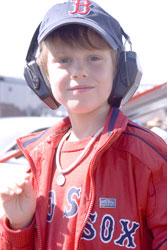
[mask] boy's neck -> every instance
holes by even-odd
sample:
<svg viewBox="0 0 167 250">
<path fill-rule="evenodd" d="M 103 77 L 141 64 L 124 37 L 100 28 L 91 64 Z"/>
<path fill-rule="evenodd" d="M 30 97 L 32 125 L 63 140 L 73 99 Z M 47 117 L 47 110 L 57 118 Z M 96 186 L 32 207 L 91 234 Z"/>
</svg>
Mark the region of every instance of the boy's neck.
<svg viewBox="0 0 167 250">
<path fill-rule="evenodd" d="M 85 114 L 79 114 L 69 113 L 70 120 L 72 125 L 72 128 L 71 133 L 68 139 L 70 141 L 78 141 L 91 136 L 94 136 L 99 129 L 103 127 L 108 116 L 110 109 L 110 107 L 108 107 L 108 109 L 97 111 L 92 112 Z"/>
</svg>

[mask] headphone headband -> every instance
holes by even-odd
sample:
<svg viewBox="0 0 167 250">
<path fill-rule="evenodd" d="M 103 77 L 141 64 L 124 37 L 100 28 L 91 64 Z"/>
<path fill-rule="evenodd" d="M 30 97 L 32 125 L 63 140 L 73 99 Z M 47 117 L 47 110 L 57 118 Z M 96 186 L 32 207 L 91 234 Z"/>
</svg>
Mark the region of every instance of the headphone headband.
<svg viewBox="0 0 167 250">
<path fill-rule="evenodd" d="M 28 51 L 26 57 L 26 63 L 28 63 L 35 59 L 36 52 L 38 48 L 38 40 L 37 40 L 39 32 L 40 27 L 40 23 L 36 30 L 31 40 L 30 45 L 28 49 Z"/>
</svg>

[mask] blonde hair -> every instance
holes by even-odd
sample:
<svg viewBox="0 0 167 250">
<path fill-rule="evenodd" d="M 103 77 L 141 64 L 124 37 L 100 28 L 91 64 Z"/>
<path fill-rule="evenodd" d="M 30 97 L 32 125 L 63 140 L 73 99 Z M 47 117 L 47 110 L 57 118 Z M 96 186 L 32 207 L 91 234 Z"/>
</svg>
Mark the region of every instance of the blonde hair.
<svg viewBox="0 0 167 250">
<path fill-rule="evenodd" d="M 117 51 L 114 51 L 104 39 L 95 31 L 87 26 L 75 24 L 69 24 L 71 25 L 66 25 L 59 28 L 51 33 L 45 40 L 41 42 L 40 47 L 39 54 L 37 58 L 37 63 L 39 66 L 44 75 L 48 78 L 47 59 L 48 51 L 50 51 L 54 54 L 55 45 L 56 39 L 60 39 L 65 46 L 69 46 L 71 48 L 84 48 L 89 50 L 94 49 L 107 49 L 111 50 L 111 55 L 113 62 L 114 66 L 116 67 L 118 59 L 118 55 Z"/>
</svg>

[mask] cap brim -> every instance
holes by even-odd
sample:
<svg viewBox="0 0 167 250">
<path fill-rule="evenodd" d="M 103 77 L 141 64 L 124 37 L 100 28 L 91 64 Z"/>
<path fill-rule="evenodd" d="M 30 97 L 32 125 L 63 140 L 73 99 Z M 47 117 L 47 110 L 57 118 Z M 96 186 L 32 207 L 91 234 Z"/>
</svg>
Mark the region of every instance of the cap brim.
<svg viewBox="0 0 167 250">
<path fill-rule="evenodd" d="M 78 18 L 71 18 L 71 17 L 68 19 L 66 19 L 62 21 L 54 23 L 46 28 L 46 29 L 40 32 L 38 38 L 38 43 L 39 43 L 47 38 L 48 35 L 52 33 L 52 32 L 60 27 L 71 24 L 79 24 L 87 26 L 93 29 L 104 38 L 109 45 L 115 50 L 119 49 L 117 44 L 112 37 L 113 36 L 108 35 L 108 34 L 105 30 L 100 27 L 95 23 L 91 21 L 82 19 L 77 17 Z"/>
</svg>

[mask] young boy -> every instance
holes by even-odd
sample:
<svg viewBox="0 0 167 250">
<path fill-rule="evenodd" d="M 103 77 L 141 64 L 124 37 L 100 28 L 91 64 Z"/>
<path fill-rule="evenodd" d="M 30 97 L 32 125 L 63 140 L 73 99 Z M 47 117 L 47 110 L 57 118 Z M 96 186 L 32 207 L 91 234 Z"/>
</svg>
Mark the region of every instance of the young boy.
<svg viewBox="0 0 167 250">
<path fill-rule="evenodd" d="M 0 249 L 55 250 L 111 249 L 115 250 L 128 249 L 149 250 L 153 249 L 167 250 L 167 204 L 166 200 L 167 188 L 167 152 L 166 144 L 157 136 L 150 131 L 135 124 L 117 108 L 115 108 L 113 90 L 115 78 L 119 69 L 119 63 L 120 55 L 124 48 L 122 40 L 123 31 L 118 22 L 92 1 L 71 1 L 55 5 L 46 15 L 40 27 L 38 38 L 40 49 L 37 62 L 57 103 L 66 107 L 69 116 L 53 127 L 41 133 L 20 138 L 18 144 L 29 162 L 31 168 L 27 171 L 23 169 L 18 176 L 1 191 L 1 198 L 5 212 L 0 225 Z"/>
</svg>

